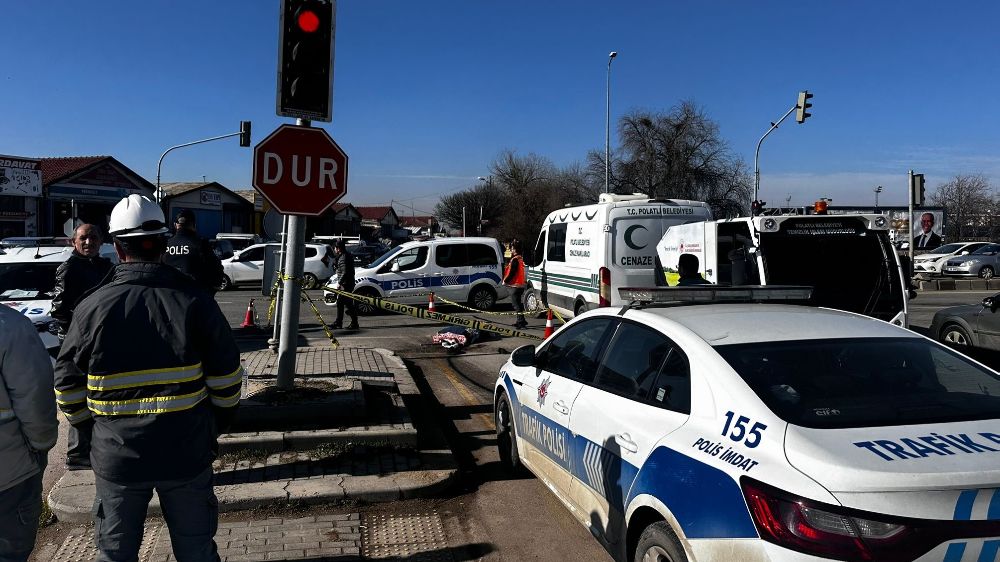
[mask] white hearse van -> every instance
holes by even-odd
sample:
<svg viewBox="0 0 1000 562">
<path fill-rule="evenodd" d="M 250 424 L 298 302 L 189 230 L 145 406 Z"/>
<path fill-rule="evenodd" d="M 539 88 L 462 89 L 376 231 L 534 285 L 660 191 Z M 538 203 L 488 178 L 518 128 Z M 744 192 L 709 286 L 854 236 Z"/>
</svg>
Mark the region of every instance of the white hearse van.
<svg viewBox="0 0 1000 562">
<path fill-rule="evenodd" d="M 527 259 L 529 289 L 525 293 L 525 309 L 531 311 L 550 306 L 562 313 L 571 316 L 593 308 L 622 304 L 617 288 L 648 285 L 656 255 L 656 244 L 670 226 L 713 219 L 707 203 L 685 200 L 651 199 L 644 195 L 601 194 L 597 204 L 563 208 L 549 214 L 543 224 L 533 251 Z"/>
<path fill-rule="evenodd" d="M 402 304 L 427 304 L 429 292 L 454 302 L 466 303 L 480 310 L 491 309 L 499 299 L 507 298 L 508 289 L 502 285 L 502 250 L 497 239 L 482 237 L 454 237 L 408 242 L 394 248 L 366 267 L 355 269 L 355 293 L 368 297 L 386 298 Z M 357 302 L 357 311 L 362 314 L 369 314 L 375 311 L 369 303 Z M 336 300 L 336 294 L 326 290 L 323 301 L 332 305 Z"/>
</svg>

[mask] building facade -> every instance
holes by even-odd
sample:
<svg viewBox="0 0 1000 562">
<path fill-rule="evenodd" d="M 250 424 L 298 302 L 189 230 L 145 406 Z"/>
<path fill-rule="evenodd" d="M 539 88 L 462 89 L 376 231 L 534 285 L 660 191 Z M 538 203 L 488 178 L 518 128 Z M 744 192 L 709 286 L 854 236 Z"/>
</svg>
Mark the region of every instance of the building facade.
<svg viewBox="0 0 1000 562">
<path fill-rule="evenodd" d="M 191 210 L 195 215 L 198 234 L 205 238 L 214 238 L 219 232 L 234 233 L 254 233 L 254 204 L 217 182 L 186 182 L 162 184 L 164 196 L 161 205 L 169 222 L 173 222 L 182 209 Z"/>
</svg>

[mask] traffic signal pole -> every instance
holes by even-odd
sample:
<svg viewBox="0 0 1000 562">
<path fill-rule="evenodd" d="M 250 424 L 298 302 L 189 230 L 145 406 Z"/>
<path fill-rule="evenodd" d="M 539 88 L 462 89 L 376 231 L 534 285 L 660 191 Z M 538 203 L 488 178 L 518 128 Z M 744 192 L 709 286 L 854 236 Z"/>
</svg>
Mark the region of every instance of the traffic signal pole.
<svg viewBox="0 0 1000 562">
<path fill-rule="evenodd" d="M 791 108 L 776 122 L 772 122 L 770 127 L 759 140 L 756 147 L 754 163 L 754 195 L 752 201 L 759 201 L 759 155 L 761 146 L 766 137 L 772 132 L 777 129 L 782 122 L 794 111 L 800 106 L 796 105 Z"/>
<path fill-rule="evenodd" d="M 277 379 L 276 385 L 279 389 L 288 390 L 293 388 L 295 371 L 302 283 L 302 277 L 304 266 L 304 250 L 306 217 L 298 215 L 288 215 L 284 251 L 285 276 L 282 282 L 284 289 L 284 298 L 281 304 L 280 335 L 279 339 Z M 311 126 L 311 122 L 306 119 L 298 118 L 295 124 L 305 127 Z"/>
<path fill-rule="evenodd" d="M 908 252 L 910 267 L 910 271 L 906 273 L 912 279 L 912 268 L 914 253 L 913 223 L 914 205 L 914 174 L 913 170 L 909 170 L 908 175 L 908 232 L 906 240 L 908 241 Z"/>
</svg>

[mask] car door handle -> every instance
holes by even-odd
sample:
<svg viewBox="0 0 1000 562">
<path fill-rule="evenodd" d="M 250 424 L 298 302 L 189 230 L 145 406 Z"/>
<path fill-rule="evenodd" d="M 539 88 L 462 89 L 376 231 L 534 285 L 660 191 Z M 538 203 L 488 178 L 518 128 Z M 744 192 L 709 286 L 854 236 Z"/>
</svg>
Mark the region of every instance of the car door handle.
<svg viewBox="0 0 1000 562">
<path fill-rule="evenodd" d="M 634 453 L 638 452 L 638 445 L 633 441 L 628 433 L 621 434 L 617 434 L 615 437 L 615 442 L 625 450 Z"/>
<path fill-rule="evenodd" d="M 553 403 L 553 409 L 563 414 L 569 414 L 569 408 L 562 400 Z"/>
</svg>

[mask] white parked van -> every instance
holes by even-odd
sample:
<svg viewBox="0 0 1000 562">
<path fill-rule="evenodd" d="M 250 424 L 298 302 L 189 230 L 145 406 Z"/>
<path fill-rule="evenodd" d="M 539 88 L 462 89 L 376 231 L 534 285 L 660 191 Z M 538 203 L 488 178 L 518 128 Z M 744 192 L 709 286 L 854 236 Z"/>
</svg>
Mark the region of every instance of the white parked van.
<svg viewBox="0 0 1000 562">
<path fill-rule="evenodd" d="M 355 272 L 355 293 L 371 297 L 380 297 L 404 304 L 426 304 L 430 292 L 454 302 L 465 303 L 482 310 L 492 308 L 498 300 L 508 297 L 508 289 L 502 285 L 502 249 L 496 239 L 483 237 L 454 237 L 408 242 L 394 248 L 365 268 L 357 268 Z M 373 306 L 358 301 L 357 310 L 364 315 L 373 312 Z M 324 301 L 330 304 L 335 302 L 335 293 L 326 292 Z"/>
<path fill-rule="evenodd" d="M 545 220 L 533 251 L 528 259 L 529 290 L 524 293 L 526 310 L 538 310 L 550 306 L 566 315 L 573 315 L 601 306 L 614 306 L 622 303 L 617 288 L 647 285 L 655 262 L 657 243 L 670 226 L 712 219 L 711 211 L 706 203 L 686 200 L 651 199 L 641 194 L 630 195 L 602 194 L 597 204 L 560 209 L 549 214 Z"/>
</svg>

